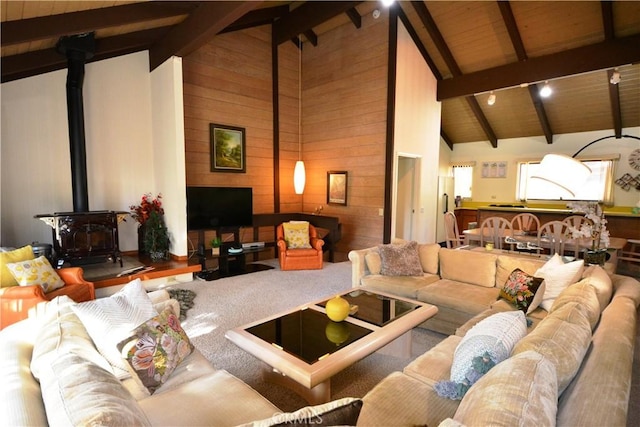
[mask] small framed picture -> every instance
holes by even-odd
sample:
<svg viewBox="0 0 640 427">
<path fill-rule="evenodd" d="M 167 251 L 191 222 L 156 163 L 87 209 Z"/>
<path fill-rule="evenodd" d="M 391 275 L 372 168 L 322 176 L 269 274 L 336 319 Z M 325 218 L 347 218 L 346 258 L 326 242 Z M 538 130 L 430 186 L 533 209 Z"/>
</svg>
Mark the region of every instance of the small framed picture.
<svg viewBox="0 0 640 427">
<path fill-rule="evenodd" d="M 347 206 L 347 171 L 329 171 L 327 174 L 327 204 L 332 205 L 340 205 Z"/>
<path fill-rule="evenodd" d="M 246 158 L 246 150 L 245 129 L 238 127 L 210 123 L 210 140 L 211 172 L 229 172 L 246 173 L 246 168 L 245 160 Z"/>
</svg>

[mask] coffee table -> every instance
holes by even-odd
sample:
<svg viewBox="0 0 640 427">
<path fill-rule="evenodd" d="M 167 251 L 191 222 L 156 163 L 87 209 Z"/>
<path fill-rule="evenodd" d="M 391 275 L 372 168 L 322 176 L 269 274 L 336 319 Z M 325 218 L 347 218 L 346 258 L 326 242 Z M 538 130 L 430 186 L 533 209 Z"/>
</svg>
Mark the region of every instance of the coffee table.
<svg viewBox="0 0 640 427">
<path fill-rule="evenodd" d="M 295 391 L 313 405 L 331 400 L 330 381 L 331 377 L 358 361 L 397 340 L 410 354 L 411 330 L 415 327 L 437 314 L 438 308 L 432 305 L 383 293 L 356 289 L 340 295 L 348 300 L 352 308 L 350 316 L 342 322 L 333 322 L 325 314 L 324 305 L 329 298 L 325 298 L 261 320 L 227 331 L 226 338 L 268 365 L 264 378 L 269 381 L 286 386 Z"/>
</svg>

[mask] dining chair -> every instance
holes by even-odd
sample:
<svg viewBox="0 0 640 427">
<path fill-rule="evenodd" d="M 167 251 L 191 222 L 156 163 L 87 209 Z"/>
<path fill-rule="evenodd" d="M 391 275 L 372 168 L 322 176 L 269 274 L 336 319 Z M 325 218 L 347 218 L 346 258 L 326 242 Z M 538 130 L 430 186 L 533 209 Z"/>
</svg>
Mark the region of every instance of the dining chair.
<svg viewBox="0 0 640 427">
<path fill-rule="evenodd" d="M 446 248 L 456 248 L 462 246 L 464 243 L 464 237 L 460 235 L 456 217 L 453 211 L 447 211 L 444 216 L 445 234 Z"/>
<path fill-rule="evenodd" d="M 540 228 L 540 221 L 536 215 L 529 213 L 521 213 L 514 216 L 511 221 L 511 226 L 514 231 L 519 230 L 525 232 L 537 232 Z"/>
<path fill-rule="evenodd" d="M 573 227 L 579 230 L 583 224 L 593 225 L 593 221 L 583 215 L 570 215 L 562 220 L 562 222 L 569 224 L 569 226 Z"/>
<path fill-rule="evenodd" d="M 542 224 L 538 232 L 538 246 L 541 248 L 548 249 L 551 256 L 557 253 L 562 256 L 564 255 L 566 244 L 572 241 L 571 233 L 569 224 L 567 222 L 559 221 L 550 221 Z M 574 246 L 575 257 L 577 258 L 579 253 L 579 247 L 576 243 Z"/>
<path fill-rule="evenodd" d="M 512 237 L 512 229 L 511 222 L 505 218 L 496 216 L 485 218 L 480 227 L 480 242 L 481 246 L 485 246 L 486 243 L 493 243 L 495 249 L 502 249 L 508 245 L 504 240 L 507 237 Z"/>
</svg>

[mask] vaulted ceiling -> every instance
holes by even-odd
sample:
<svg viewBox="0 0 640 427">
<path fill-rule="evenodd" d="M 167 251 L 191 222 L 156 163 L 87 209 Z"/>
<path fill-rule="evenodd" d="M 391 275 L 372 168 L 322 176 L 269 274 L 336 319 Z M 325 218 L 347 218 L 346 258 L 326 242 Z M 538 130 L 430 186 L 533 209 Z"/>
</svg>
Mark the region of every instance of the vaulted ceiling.
<svg viewBox="0 0 640 427">
<path fill-rule="evenodd" d="M 452 149 L 458 143 L 487 141 L 497 148 L 500 139 L 543 135 L 550 144 L 557 134 L 611 129 L 619 136 L 624 128 L 640 126 L 640 1 L 470 1 L 401 1 L 397 7 L 399 15 L 416 39 L 438 82 L 438 99 L 442 101 L 442 136 Z M 314 45 L 322 43 L 322 35 L 336 26 L 346 24 L 359 28 L 361 17 L 383 7 L 377 2 L 320 1 L 298 2 L 276 1 L 153 1 L 149 2 L 97 1 L 18 1 L 2 0 L 1 7 L 1 55 L 2 83 L 67 67 L 66 59 L 56 52 L 55 45 L 61 36 L 95 31 L 95 61 L 143 50 L 149 50 L 151 70 L 173 55 L 184 56 L 197 49 L 219 34 L 259 25 L 273 24 L 276 41 L 282 43 L 300 38 Z M 554 92 L 549 98 L 542 98 L 538 91 L 547 80 Z M 614 72 L 619 73 L 619 84 L 609 83 Z M 486 103 L 492 93 L 496 96 L 493 106 Z"/>
</svg>

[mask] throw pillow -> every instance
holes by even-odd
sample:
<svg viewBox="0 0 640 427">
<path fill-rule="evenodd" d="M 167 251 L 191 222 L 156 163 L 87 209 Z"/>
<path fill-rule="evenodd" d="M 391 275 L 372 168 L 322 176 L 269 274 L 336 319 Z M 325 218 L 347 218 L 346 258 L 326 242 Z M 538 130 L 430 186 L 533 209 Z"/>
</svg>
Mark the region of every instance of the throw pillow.
<svg viewBox="0 0 640 427">
<path fill-rule="evenodd" d="M 131 367 L 131 371 L 151 394 L 164 384 L 176 368 L 193 350 L 193 346 L 179 322 L 171 307 L 167 307 L 161 314 L 145 322 L 136 328 L 132 336 L 120 342 L 117 347 L 123 357 Z"/>
<path fill-rule="evenodd" d="M 512 303 L 518 309 L 528 314 L 534 310 L 539 306 L 545 291 L 545 286 L 544 279 L 532 276 L 517 268 L 510 273 L 510 275 L 500 292 L 499 296 Z"/>
<path fill-rule="evenodd" d="M 40 285 L 45 293 L 61 288 L 66 284 L 64 282 L 52 267 L 45 255 L 34 259 L 10 263 L 6 265 L 9 270 L 20 286 Z"/>
<path fill-rule="evenodd" d="M 140 279 L 136 279 L 123 287 L 120 291 L 109 297 L 81 303 L 72 306 L 73 310 L 80 319 L 100 352 L 110 363 L 116 376 L 120 379 L 130 376 L 126 362 L 122 359 L 116 345 L 129 336 L 134 328 L 158 314 L 155 310 L 141 283 Z"/>
<path fill-rule="evenodd" d="M 555 300 L 566 287 L 580 280 L 584 267 L 584 261 L 580 260 L 571 262 L 565 264 L 562 258 L 559 254 L 555 254 L 546 264 L 537 270 L 534 276 L 544 278 L 545 282 L 545 291 L 540 306 L 547 311 L 550 310 Z"/>
<path fill-rule="evenodd" d="M 34 258 L 34 254 L 31 246 L 28 245 L 21 248 L 5 252 L 0 252 L 0 287 L 4 288 L 5 287 L 17 286 L 18 284 L 8 268 L 7 269 L 7 264 L 21 261 L 29 260 Z"/>
<path fill-rule="evenodd" d="M 309 223 L 305 221 L 300 222 L 287 222 L 283 223 L 284 237 L 288 249 L 305 248 L 311 248 L 309 234 Z"/>
<path fill-rule="evenodd" d="M 527 324 L 524 312 L 517 311 L 497 313 L 482 320 L 469 330 L 462 339 L 456 348 L 451 368 L 450 381 L 441 381 L 435 384 L 434 389 L 439 396 L 455 400 L 460 400 L 471 386 L 495 365 L 508 358 L 515 344 L 527 334 Z"/>
<path fill-rule="evenodd" d="M 45 368 L 40 381 L 43 402 L 46 409 L 48 424 L 52 426 L 149 426 L 150 423 L 139 404 L 113 375 L 113 374 L 73 353 L 66 353 Z"/>
<path fill-rule="evenodd" d="M 418 245 L 416 241 L 412 241 L 404 244 L 388 244 L 378 246 L 381 259 L 381 270 L 380 274 L 387 276 L 422 276 L 423 272 L 419 257 L 418 249 Z"/>
</svg>

